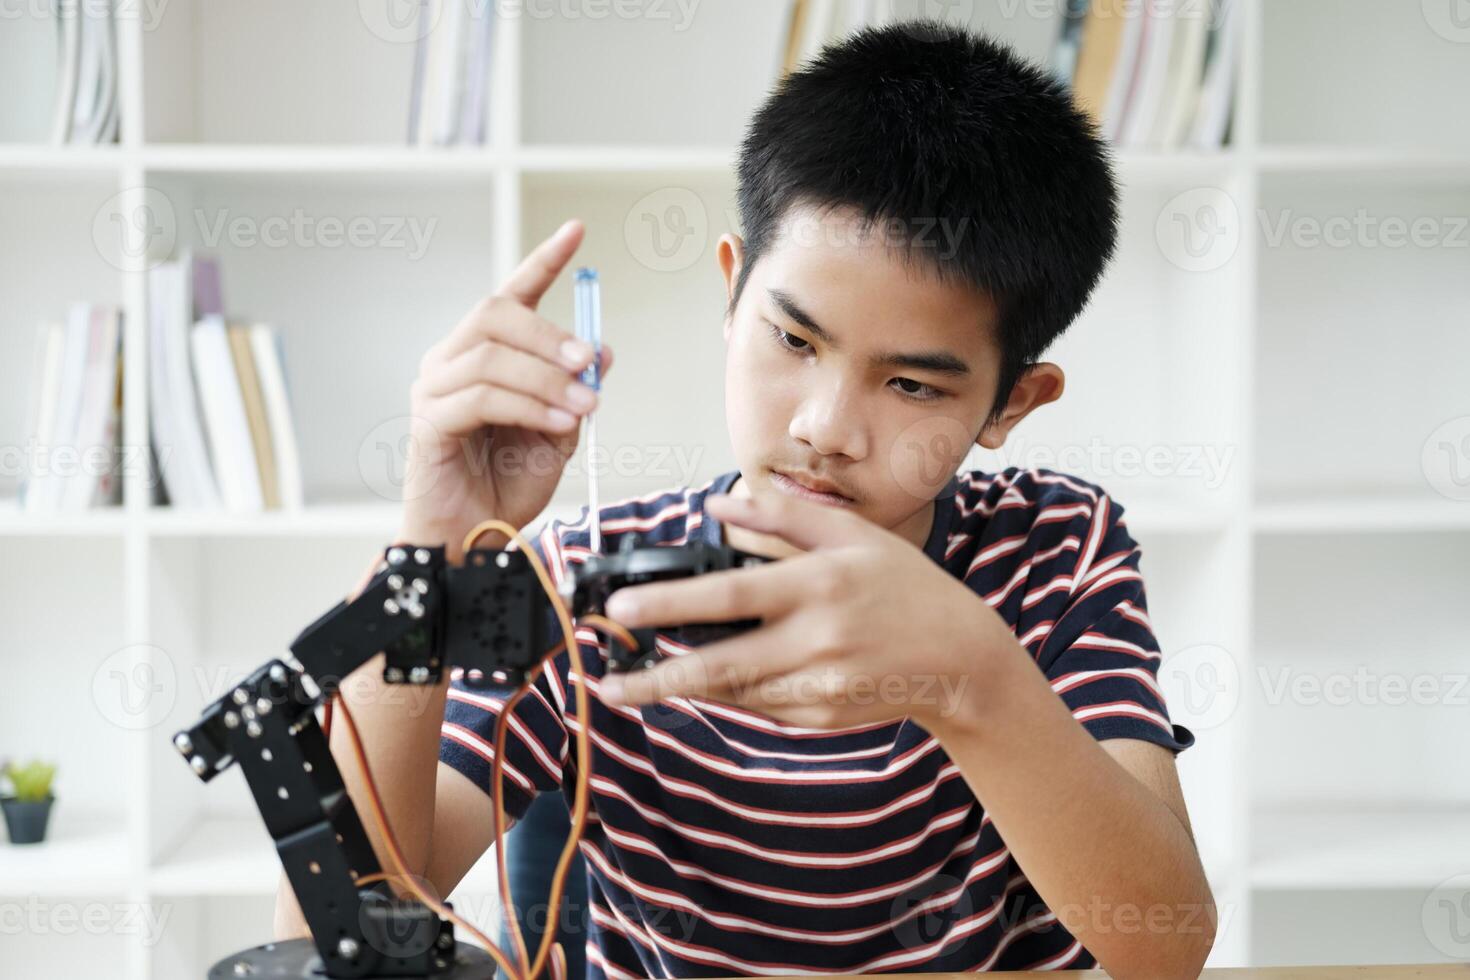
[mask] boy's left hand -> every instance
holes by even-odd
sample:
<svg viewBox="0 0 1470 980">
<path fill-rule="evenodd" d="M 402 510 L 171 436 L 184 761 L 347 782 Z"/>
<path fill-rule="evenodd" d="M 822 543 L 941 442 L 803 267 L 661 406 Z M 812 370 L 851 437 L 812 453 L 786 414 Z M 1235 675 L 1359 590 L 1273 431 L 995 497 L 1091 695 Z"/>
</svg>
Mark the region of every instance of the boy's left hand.
<svg viewBox="0 0 1470 980">
<path fill-rule="evenodd" d="M 705 502 L 710 514 L 728 523 L 780 538 L 805 552 L 779 561 L 678 581 L 620 588 L 606 603 L 609 617 L 628 627 L 678 625 L 762 617 L 762 627 L 625 674 L 606 673 L 600 682 L 600 697 L 611 703 L 642 704 L 680 695 L 727 702 L 796 726 L 818 728 L 848 727 L 909 717 L 930 729 L 972 708 L 987 656 L 1018 645 L 1012 631 L 982 599 L 906 539 L 851 512 L 795 498 L 760 499 L 713 495 Z"/>
</svg>

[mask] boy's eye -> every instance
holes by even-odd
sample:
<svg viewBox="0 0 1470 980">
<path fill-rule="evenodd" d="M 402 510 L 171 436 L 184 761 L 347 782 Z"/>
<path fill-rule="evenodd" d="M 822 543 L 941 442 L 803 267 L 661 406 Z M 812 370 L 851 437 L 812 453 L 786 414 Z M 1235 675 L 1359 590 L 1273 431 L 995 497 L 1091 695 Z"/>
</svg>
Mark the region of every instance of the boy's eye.
<svg viewBox="0 0 1470 980">
<path fill-rule="evenodd" d="M 771 324 L 771 332 L 779 344 L 794 352 L 802 352 L 810 348 L 809 344 L 804 340 Z"/>
<path fill-rule="evenodd" d="M 939 398 L 943 394 L 939 390 L 929 385 L 905 378 L 895 378 L 894 383 L 900 385 L 900 389 L 906 396 L 919 401 L 927 401 Z M 901 387 L 905 385 L 912 385 L 913 389 Z"/>
<path fill-rule="evenodd" d="M 912 401 L 932 401 L 944 396 L 943 392 L 929 385 L 906 378 L 894 378 L 892 383 L 897 384 L 901 393 Z M 811 349 L 809 342 L 786 331 L 767 321 L 772 336 L 778 344 L 789 352 L 801 354 Z"/>
</svg>

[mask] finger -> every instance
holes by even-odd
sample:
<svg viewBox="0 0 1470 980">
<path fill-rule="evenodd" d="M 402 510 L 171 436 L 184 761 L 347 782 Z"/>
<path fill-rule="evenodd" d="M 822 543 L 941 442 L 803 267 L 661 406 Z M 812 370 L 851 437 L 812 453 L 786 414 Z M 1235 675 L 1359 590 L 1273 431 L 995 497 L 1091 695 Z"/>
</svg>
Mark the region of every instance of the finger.
<svg viewBox="0 0 1470 980">
<path fill-rule="evenodd" d="M 584 414 L 596 408 L 596 393 L 565 369 L 531 354 L 496 341 L 486 341 L 433 369 L 420 379 L 423 393 L 432 397 L 447 395 L 470 385 L 486 383 L 517 391 L 577 415 Z"/>
<path fill-rule="evenodd" d="M 569 371 L 580 371 L 591 363 L 592 349 L 572 334 L 534 311 L 507 297 L 491 296 L 476 304 L 444 339 L 430 348 L 426 354 L 421 369 L 448 362 L 482 342 L 492 340 L 527 351 Z"/>
<path fill-rule="evenodd" d="M 715 623 L 755 617 L 770 619 L 783 616 L 801 602 L 802 586 L 814 573 L 814 556 L 798 555 L 787 559 L 754 566 L 711 573 L 674 581 L 656 582 L 621 588 L 610 596 L 605 606 L 609 617 L 628 627 Z"/>
<path fill-rule="evenodd" d="M 471 434 L 488 425 L 508 425 L 550 433 L 562 433 L 576 429 L 578 417 L 520 392 L 487 384 L 476 384 L 444 396 L 430 399 L 420 412 L 443 435 L 458 436 Z"/>
<path fill-rule="evenodd" d="M 611 703 L 644 704 L 670 697 L 697 697 L 727 701 L 746 695 L 767 678 L 796 668 L 801 663 L 802 649 L 794 636 L 790 619 L 783 619 L 744 634 L 704 646 L 691 653 L 665 659 L 650 667 L 623 673 L 607 673 L 601 680 L 601 697 Z"/>
<path fill-rule="evenodd" d="M 534 310 L 551 284 L 564 267 L 583 239 L 584 228 L 580 221 L 571 218 L 527 255 L 497 291 L 498 295 L 506 296 Z"/>
<path fill-rule="evenodd" d="M 835 547 L 854 543 L 881 529 L 849 509 L 788 496 L 737 497 L 729 494 L 708 495 L 705 504 L 711 514 L 720 520 L 757 532 L 775 536 L 804 551 L 812 551 L 825 547 Z"/>
</svg>

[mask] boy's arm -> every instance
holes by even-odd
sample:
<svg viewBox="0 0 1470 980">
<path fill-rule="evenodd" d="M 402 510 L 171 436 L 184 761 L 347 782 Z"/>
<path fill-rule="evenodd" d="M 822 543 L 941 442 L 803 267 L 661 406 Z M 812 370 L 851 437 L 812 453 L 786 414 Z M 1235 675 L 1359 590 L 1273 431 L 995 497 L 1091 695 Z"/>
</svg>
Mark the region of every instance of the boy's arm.
<svg viewBox="0 0 1470 980">
<path fill-rule="evenodd" d="M 985 652 L 984 683 L 970 685 L 958 709 L 931 730 L 959 769 L 1042 900 L 1064 926 L 1115 978 L 1197 977 L 1214 941 L 1216 917 L 1212 896 L 1194 842 L 1170 749 L 1143 740 L 1119 738 L 1100 742 L 1075 720 L 1019 641 L 1011 649 Z"/>
</svg>

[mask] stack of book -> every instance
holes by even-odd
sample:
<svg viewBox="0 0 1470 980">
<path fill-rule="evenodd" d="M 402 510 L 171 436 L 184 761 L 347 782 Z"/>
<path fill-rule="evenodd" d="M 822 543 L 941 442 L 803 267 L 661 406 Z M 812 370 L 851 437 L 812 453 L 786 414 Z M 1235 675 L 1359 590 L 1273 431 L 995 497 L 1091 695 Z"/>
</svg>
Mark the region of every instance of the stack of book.
<svg viewBox="0 0 1470 980">
<path fill-rule="evenodd" d="M 893 18 L 890 0 L 791 0 L 791 5 L 782 64 L 782 77 L 794 70 L 802 63 L 816 56 L 824 45 L 864 26 L 879 26 Z"/>
<path fill-rule="evenodd" d="M 486 136 L 487 88 L 491 63 L 495 3 L 472 0 L 417 0 L 419 5 L 408 129 L 409 145 L 484 145 Z"/>
<path fill-rule="evenodd" d="M 118 140 L 119 115 L 117 37 L 113 8 L 115 0 L 55 0 L 54 15 L 58 44 L 56 97 L 53 110 L 50 139 L 53 144 L 109 144 Z"/>
<path fill-rule="evenodd" d="M 1154 149 L 1212 149 L 1226 144 L 1239 51 L 1238 0 L 1069 0 L 1053 58 L 1053 69 L 1060 79 L 1071 86 L 1077 103 L 1096 121 L 1103 136 L 1116 145 Z"/>
<path fill-rule="evenodd" d="M 169 503 L 180 508 L 250 513 L 266 510 L 298 510 L 304 506 L 301 467 L 288 393 L 283 350 L 277 329 L 269 325 L 230 323 L 224 317 L 217 263 L 208 257 L 185 254 L 181 259 L 157 265 L 149 271 L 149 412 L 152 448 Z"/>
<path fill-rule="evenodd" d="M 121 314 L 116 307 L 80 302 L 70 305 L 66 323 L 40 326 L 31 373 L 32 387 L 27 426 L 27 458 L 18 492 L 21 510 L 31 513 L 84 510 L 90 507 L 121 503 L 119 436 L 122 391 Z"/>
<path fill-rule="evenodd" d="M 1066 0 L 1054 49 L 1052 71 L 1072 89 L 1076 100 L 1097 122 L 1102 135 L 1116 145 L 1160 149 L 1184 148 L 1209 149 L 1225 145 L 1228 135 L 1239 52 L 1238 0 Z M 823 46 L 865 26 L 880 26 L 898 18 L 893 0 L 792 0 L 784 48 L 782 75 L 817 55 Z"/>
</svg>

